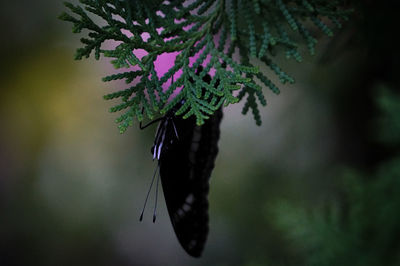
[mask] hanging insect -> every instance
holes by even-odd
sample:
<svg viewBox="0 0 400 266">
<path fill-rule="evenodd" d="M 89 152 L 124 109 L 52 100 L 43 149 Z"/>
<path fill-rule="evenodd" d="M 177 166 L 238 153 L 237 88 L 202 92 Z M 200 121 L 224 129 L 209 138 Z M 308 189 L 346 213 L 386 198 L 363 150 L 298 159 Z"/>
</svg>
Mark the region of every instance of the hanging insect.
<svg viewBox="0 0 400 266">
<path fill-rule="evenodd" d="M 218 151 L 217 145 L 220 134 L 220 123 L 222 119 L 222 108 L 218 109 L 201 127 L 196 124 L 196 119 L 192 116 L 187 119 L 173 115 L 185 103 L 182 101 L 162 117 L 143 127 L 139 125 L 142 129 L 155 122 L 160 121 L 151 151 L 154 159 L 159 160 L 145 201 L 145 205 L 158 169 L 160 176 L 166 204 L 173 228 L 180 244 L 187 253 L 195 258 L 201 256 L 208 234 L 208 203 L 209 181 Z M 207 74 L 203 80 L 209 83 L 212 78 Z M 157 199 L 159 178 L 157 178 L 156 191 L 156 203 Z M 156 219 L 156 204 L 155 206 L 153 217 L 153 223 Z M 139 220 L 142 220 L 143 216 L 144 207 Z M 197 72 L 201 71 L 201 67 Z"/>
</svg>

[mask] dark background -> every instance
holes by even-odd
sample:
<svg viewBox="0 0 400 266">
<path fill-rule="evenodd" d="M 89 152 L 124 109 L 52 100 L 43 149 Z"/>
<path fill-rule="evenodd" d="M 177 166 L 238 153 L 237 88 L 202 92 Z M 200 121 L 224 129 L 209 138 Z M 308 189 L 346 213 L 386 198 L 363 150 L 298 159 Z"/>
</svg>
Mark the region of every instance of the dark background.
<svg viewBox="0 0 400 266">
<path fill-rule="evenodd" d="M 400 160 L 399 153 L 400 135 L 399 52 L 397 38 L 398 6 L 369 1 L 356 6 L 352 19 L 331 39 L 322 36 L 315 57 L 306 56 L 302 64 L 278 57 L 277 62 L 297 80 L 292 86 L 280 86 L 282 92 L 278 97 L 266 90 L 268 106 L 262 110 L 263 126 L 257 127 L 250 116 L 241 116 L 241 104 L 225 108 L 219 153 L 211 180 L 210 203 L 210 232 L 203 258 L 191 259 L 180 247 L 172 230 L 163 200 L 159 202 L 159 214 L 156 224 L 151 223 L 153 196 L 142 224 L 138 220 L 154 167 L 150 153 L 155 127 L 140 131 L 136 125 L 121 136 L 114 122 L 116 115 L 107 112 L 113 103 L 102 100 L 103 95 L 115 89 L 112 84 L 102 83 L 100 78 L 113 71 L 106 60 L 73 61 L 74 50 L 79 46 L 79 36 L 71 34 L 70 25 L 56 19 L 64 9 L 61 2 L 48 0 L 26 1 L 0 3 L 1 46 L 0 77 L 2 86 L 0 95 L 0 265 L 246 265 L 400 265 Z"/>
</svg>

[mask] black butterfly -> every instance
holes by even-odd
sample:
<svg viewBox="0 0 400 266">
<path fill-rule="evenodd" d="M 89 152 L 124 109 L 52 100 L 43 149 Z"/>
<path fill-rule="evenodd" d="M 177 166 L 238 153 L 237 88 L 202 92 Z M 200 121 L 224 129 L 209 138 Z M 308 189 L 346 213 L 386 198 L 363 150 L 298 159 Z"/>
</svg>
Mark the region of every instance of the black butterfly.
<svg viewBox="0 0 400 266">
<path fill-rule="evenodd" d="M 220 134 L 220 124 L 222 117 L 222 108 L 219 109 L 201 126 L 196 125 L 196 119 L 192 116 L 187 119 L 173 115 L 184 102 L 180 102 L 176 107 L 167 112 L 165 116 L 161 118 L 152 149 L 153 159 L 157 159 L 167 208 L 176 235 L 181 245 L 188 254 L 194 257 L 199 257 L 203 250 L 208 234 L 208 204 L 209 180 L 218 151 L 217 145 Z M 208 74 L 203 80 L 209 82 L 211 78 Z M 155 212 L 152 220 L 155 221 Z M 156 190 L 158 190 L 158 178 L 157 181 L 157 186 Z M 156 172 L 153 177 L 153 183 Z M 143 211 L 141 217 L 143 217 Z"/>
</svg>

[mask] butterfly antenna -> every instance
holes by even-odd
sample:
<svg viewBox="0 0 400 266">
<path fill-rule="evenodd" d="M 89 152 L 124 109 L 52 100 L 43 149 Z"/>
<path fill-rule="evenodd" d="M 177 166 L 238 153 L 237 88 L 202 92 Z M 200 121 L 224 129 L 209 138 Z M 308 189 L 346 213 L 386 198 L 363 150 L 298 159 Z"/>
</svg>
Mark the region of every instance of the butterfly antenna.
<svg viewBox="0 0 400 266">
<path fill-rule="evenodd" d="M 156 174 L 158 170 L 159 167 L 158 164 L 153 175 L 151 183 L 148 191 L 146 197 L 142 211 L 140 217 L 139 221 L 142 221 L 144 212 L 148 199 L 151 189 L 153 185 Z"/>
<path fill-rule="evenodd" d="M 159 184 L 160 174 L 158 174 L 156 185 L 156 195 L 155 204 L 153 216 L 153 223 L 155 223 L 156 217 L 157 212 L 156 214 L 158 199 L 158 192 Z"/>
</svg>

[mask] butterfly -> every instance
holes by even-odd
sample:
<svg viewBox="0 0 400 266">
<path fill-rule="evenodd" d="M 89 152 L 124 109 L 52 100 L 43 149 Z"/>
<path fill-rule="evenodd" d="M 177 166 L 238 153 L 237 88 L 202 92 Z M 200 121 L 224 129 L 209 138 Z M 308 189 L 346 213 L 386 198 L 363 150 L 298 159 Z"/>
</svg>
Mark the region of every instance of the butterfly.
<svg viewBox="0 0 400 266">
<path fill-rule="evenodd" d="M 153 159 L 158 159 L 158 165 L 153 176 L 152 184 L 158 168 L 167 208 L 174 231 L 180 244 L 187 253 L 194 257 L 200 257 L 204 248 L 209 230 L 208 225 L 209 218 L 208 213 L 208 203 L 209 181 L 218 151 L 218 142 L 220 135 L 220 125 L 222 118 L 222 108 L 218 109 L 201 127 L 196 124 L 196 119 L 192 116 L 186 119 L 174 114 L 185 102 L 181 101 L 161 118 L 159 124 L 152 149 Z M 211 77 L 207 74 L 203 79 L 210 83 Z M 154 210 L 153 223 L 156 216 Z M 140 219 L 143 219 L 143 210 Z M 156 189 L 158 190 L 158 178 Z M 156 202 L 158 192 L 156 191 Z"/>
</svg>

